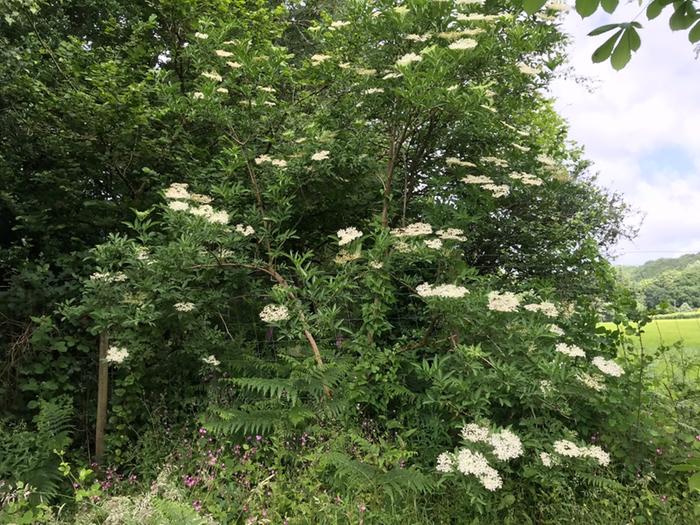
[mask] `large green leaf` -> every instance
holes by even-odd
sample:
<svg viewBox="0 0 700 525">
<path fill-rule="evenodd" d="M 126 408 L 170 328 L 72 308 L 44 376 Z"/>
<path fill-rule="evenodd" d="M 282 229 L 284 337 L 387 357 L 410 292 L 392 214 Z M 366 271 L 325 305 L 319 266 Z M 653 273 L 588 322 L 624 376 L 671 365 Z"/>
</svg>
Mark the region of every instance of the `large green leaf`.
<svg viewBox="0 0 700 525">
<path fill-rule="evenodd" d="M 691 490 L 700 490 L 700 471 L 689 478 L 688 483 L 689 486 Z"/>
<path fill-rule="evenodd" d="M 601 5 L 606 12 L 609 13 L 613 13 L 617 7 L 619 3 L 619 0 L 601 0 Z"/>
<path fill-rule="evenodd" d="M 670 28 L 674 31 L 688 29 L 694 22 L 698 20 L 698 16 L 692 3 L 692 1 L 685 1 L 675 5 L 675 10 L 669 20 Z"/>
<path fill-rule="evenodd" d="M 620 27 L 620 24 L 606 24 L 595 29 L 589 33 L 588 32 L 588 36 L 596 36 L 612 30 Z"/>
<path fill-rule="evenodd" d="M 668 3 L 661 0 L 653 0 L 648 6 L 646 10 L 646 15 L 649 20 L 651 20 L 659 16 L 659 15 Z"/>
<path fill-rule="evenodd" d="M 527 14 L 533 14 L 543 7 L 547 0 L 523 0 L 523 8 Z"/>
<path fill-rule="evenodd" d="M 628 63 L 631 58 L 632 46 L 629 29 L 624 31 L 611 56 L 611 63 L 614 69 L 621 70 Z"/>
<path fill-rule="evenodd" d="M 618 40 L 623 31 L 620 30 L 607 40 L 599 47 L 595 51 L 592 56 L 592 59 L 594 63 L 602 62 L 608 59 L 611 54 L 615 44 Z"/>
<path fill-rule="evenodd" d="M 697 43 L 700 39 L 700 22 L 699 22 L 695 24 L 695 25 L 690 31 L 688 36 L 691 43 Z"/>
<path fill-rule="evenodd" d="M 576 11 L 584 18 L 589 16 L 593 14 L 597 9 L 600 3 L 600 0 L 576 0 Z"/>
</svg>

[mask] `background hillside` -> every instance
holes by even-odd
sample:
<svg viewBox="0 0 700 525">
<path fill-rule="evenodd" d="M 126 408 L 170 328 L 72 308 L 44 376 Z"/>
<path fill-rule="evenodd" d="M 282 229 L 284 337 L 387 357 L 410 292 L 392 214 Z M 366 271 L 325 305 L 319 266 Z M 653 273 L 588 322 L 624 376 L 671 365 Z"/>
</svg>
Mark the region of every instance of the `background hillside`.
<svg viewBox="0 0 700 525">
<path fill-rule="evenodd" d="M 622 279 L 636 290 L 639 301 L 649 308 L 657 307 L 662 303 L 668 303 L 673 309 L 688 310 L 700 307 L 700 253 L 698 254 L 689 254 L 676 258 L 662 258 L 647 262 L 639 266 L 619 266 L 619 273 Z"/>
</svg>

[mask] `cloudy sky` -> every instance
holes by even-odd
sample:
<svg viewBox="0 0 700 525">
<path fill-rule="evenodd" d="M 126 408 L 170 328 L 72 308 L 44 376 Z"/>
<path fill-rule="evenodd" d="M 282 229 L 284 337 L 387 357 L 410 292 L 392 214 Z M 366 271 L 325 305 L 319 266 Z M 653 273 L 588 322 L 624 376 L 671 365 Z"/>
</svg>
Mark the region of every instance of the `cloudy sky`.
<svg viewBox="0 0 700 525">
<path fill-rule="evenodd" d="M 603 186 L 623 194 L 627 200 L 643 217 L 640 233 L 634 242 L 623 242 L 616 248 L 617 264 L 635 264 L 661 257 L 675 257 L 684 253 L 700 252 L 700 60 L 695 60 L 695 51 L 687 39 L 687 32 L 671 32 L 668 28 L 668 12 L 649 23 L 642 14 L 637 20 L 644 26 L 641 32 L 642 46 L 625 69 L 615 72 L 609 63 L 593 64 L 590 59 L 592 52 L 609 36 L 587 37 L 588 32 L 604 23 L 630 21 L 640 12 L 639 5 L 635 2 L 621 7 L 613 16 L 601 12 L 583 21 L 574 11 L 566 16 L 562 27 L 571 35 L 570 63 L 577 75 L 589 78 L 588 88 L 572 79 L 558 79 L 553 87 L 557 110 L 570 122 L 570 137 L 585 147 L 586 157 L 592 160 Z"/>
</svg>

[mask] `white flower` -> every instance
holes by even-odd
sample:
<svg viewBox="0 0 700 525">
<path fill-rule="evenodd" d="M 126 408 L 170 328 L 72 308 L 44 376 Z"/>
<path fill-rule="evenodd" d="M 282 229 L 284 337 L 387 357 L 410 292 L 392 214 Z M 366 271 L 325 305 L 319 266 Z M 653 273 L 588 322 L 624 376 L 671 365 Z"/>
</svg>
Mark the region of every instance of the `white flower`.
<svg viewBox="0 0 700 525">
<path fill-rule="evenodd" d="M 200 99 L 204 99 L 205 96 L 203 92 L 194 92 L 193 94 L 193 98 L 196 100 Z"/>
<path fill-rule="evenodd" d="M 512 143 L 511 145 L 516 149 L 522 152 L 529 152 L 531 148 L 523 146 L 516 143 Z"/>
<path fill-rule="evenodd" d="M 250 226 L 249 225 L 237 224 L 235 227 L 235 231 L 240 234 L 246 237 L 247 237 L 255 233 L 255 230 Z"/>
<path fill-rule="evenodd" d="M 506 167 L 508 166 L 508 162 L 506 160 L 491 156 L 485 156 L 480 158 L 480 162 L 492 164 L 499 167 Z"/>
<path fill-rule="evenodd" d="M 273 166 L 275 166 L 283 169 L 287 167 L 288 164 L 286 160 L 280 159 L 273 159 L 271 162 Z"/>
<path fill-rule="evenodd" d="M 497 198 L 502 197 L 508 196 L 510 193 L 510 189 L 508 185 L 485 184 L 480 187 L 491 192 L 493 197 Z"/>
<path fill-rule="evenodd" d="M 220 362 L 214 355 L 210 355 L 202 358 L 202 361 L 206 364 L 216 367 L 220 366 Z"/>
<path fill-rule="evenodd" d="M 526 75 L 532 76 L 536 76 L 540 73 L 539 69 L 534 68 L 522 62 L 521 62 L 517 64 L 517 65 L 520 72 Z"/>
<path fill-rule="evenodd" d="M 338 20 L 331 23 L 330 27 L 333 29 L 341 28 L 351 24 L 347 21 Z"/>
<path fill-rule="evenodd" d="M 457 455 L 457 468 L 463 475 L 473 475 L 477 477 L 482 484 L 487 490 L 494 491 L 502 486 L 502 481 L 497 471 L 489 465 L 485 457 L 480 452 L 473 452 L 468 449 L 461 449 Z"/>
<path fill-rule="evenodd" d="M 129 355 L 129 351 L 125 348 L 114 346 L 110 346 L 106 355 L 105 361 L 109 363 L 121 364 Z"/>
<path fill-rule="evenodd" d="M 223 50 L 216 50 L 215 53 L 217 56 L 222 57 L 229 57 L 233 56 L 233 53 Z"/>
<path fill-rule="evenodd" d="M 493 449 L 494 454 L 499 460 L 506 461 L 519 457 L 523 454 L 523 448 L 521 440 L 510 430 L 505 429 L 496 434 L 491 435 L 489 442 Z"/>
<path fill-rule="evenodd" d="M 446 162 L 447 166 L 454 165 L 465 167 L 476 167 L 476 164 L 473 163 L 468 161 L 464 161 L 458 158 L 454 157 L 448 157 L 445 162 Z"/>
<path fill-rule="evenodd" d="M 355 73 L 362 76 L 372 76 L 376 74 L 377 73 L 376 69 L 369 68 L 357 67 L 358 68 L 354 68 Z"/>
<path fill-rule="evenodd" d="M 474 423 L 470 423 L 465 425 L 462 429 L 460 433 L 462 437 L 465 441 L 474 442 L 487 442 L 490 436 L 490 432 L 488 428 L 479 425 Z"/>
<path fill-rule="evenodd" d="M 208 34 L 199 32 L 197 32 L 194 34 L 195 38 L 196 38 L 204 40 L 209 38 Z"/>
<path fill-rule="evenodd" d="M 214 210 L 209 204 L 205 204 L 200 206 L 190 208 L 188 211 L 194 215 L 202 217 L 210 223 L 227 224 L 229 220 L 229 214 L 225 211 L 220 211 Z"/>
<path fill-rule="evenodd" d="M 417 294 L 422 297 L 456 298 L 461 298 L 470 292 L 466 288 L 459 286 L 450 284 L 438 285 L 431 285 L 427 283 L 423 283 L 416 288 Z"/>
<path fill-rule="evenodd" d="M 409 10 L 407 6 L 403 5 L 399 6 L 397 6 L 393 8 L 394 12 L 400 16 L 407 14 Z"/>
<path fill-rule="evenodd" d="M 485 2 L 485 0 L 456 0 L 456 5 L 476 5 L 483 6 Z"/>
<path fill-rule="evenodd" d="M 583 454 L 583 450 L 579 446 L 572 442 L 567 440 L 557 440 L 553 445 L 555 452 L 563 456 L 570 457 L 581 457 Z"/>
<path fill-rule="evenodd" d="M 610 462 L 610 458 L 609 454 L 600 447 L 596 445 L 589 445 L 584 451 L 584 457 L 594 458 L 600 465 L 604 466 L 608 466 Z"/>
<path fill-rule="evenodd" d="M 194 303 L 188 302 L 179 302 L 174 305 L 174 307 L 177 311 L 184 312 L 188 312 L 192 311 L 195 307 Z"/>
<path fill-rule="evenodd" d="M 272 158 L 272 157 L 266 154 L 264 154 L 259 156 L 254 159 L 256 165 L 259 165 L 265 163 L 271 163 L 273 159 Z"/>
<path fill-rule="evenodd" d="M 399 66 L 407 66 L 415 62 L 420 62 L 423 57 L 415 53 L 408 53 L 403 56 L 397 60 L 396 65 Z"/>
<path fill-rule="evenodd" d="M 454 50 L 470 50 L 475 48 L 479 44 L 476 40 L 468 38 L 462 38 L 450 44 L 447 48 Z"/>
<path fill-rule="evenodd" d="M 179 201 L 172 201 L 168 203 L 168 207 L 173 210 L 176 211 L 187 211 L 189 208 L 189 204 L 185 202 Z"/>
<path fill-rule="evenodd" d="M 211 203 L 213 199 L 210 196 L 194 193 L 190 195 L 190 200 L 202 204 L 207 204 Z"/>
<path fill-rule="evenodd" d="M 486 15 L 478 13 L 474 13 L 467 15 L 460 13 L 456 17 L 458 21 L 474 22 L 479 21 L 489 22 L 499 19 L 499 15 Z"/>
<path fill-rule="evenodd" d="M 289 319 L 289 312 L 286 306 L 273 304 L 269 304 L 263 308 L 259 315 L 260 319 L 265 322 L 269 323 L 273 323 L 283 321 Z"/>
<path fill-rule="evenodd" d="M 348 227 L 350 228 L 342 229 L 337 231 L 337 235 L 339 238 L 338 244 L 341 246 L 351 243 L 354 240 L 359 238 L 363 236 L 363 232 L 354 227 Z"/>
<path fill-rule="evenodd" d="M 463 183 L 470 184 L 493 184 L 493 180 L 486 176 L 479 176 L 469 175 L 461 179 Z"/>
<path fill-rule="evenodd" d="M 414 34 L 409 34 L 403 37 L 406 41 L 407 40 L 415 42 L 424 42 L 426 41 L 430 38 L 431 34 L 427 33 L 422 35 Z"/>
<path fill-rule="evenodd" d="M 464 231 L 460 229 L 454 228 L 448 228 L 444 230 L 437 230 L 436 234 L 440 239 L 445 240 L 450 240 L 465 241 L 468 239 L 464 235 Z"/>
<path fill-rule="evenodd" d="M 570 357 L 586 357 L 585 351 L 579 347 L 575 345 L 568 345 L 565 343 L 558 343 L 555 348 L 555 352 L 561 353 Z"/>
<path fill-rule="evenodd" d="M 488 294 L 488 305 L 489 310 L 503 312 L 513 312 L 517 311 L 520 301 L 516 294 L 509 292 L 503 292 L 493 291 Z"/>
<path fill-rule="evenodd" d="M 584 372 L 579 372 L 576 377 L 578 381 L 587 387 L 599 392 L 606 389 L 605 383 L 601 382 L 600 378 L 591 375 Z"/>
<path fill-rule="evenodd" d="M 240 63 L 231 61 L 227 61 L 226 64 L 230 67 L 234 69 L 241 68 L 242 66 Z"/>
<path fill-rule="evenodd" d="M 166 190 L 164 195 L 166 199 L 189 199 L 190 195 L 187 189 L 188 185 L 184 183 L 172 183 Z"/>
<path fill-rule="evenodd" d="M 546 380 L 541 380 L 539 384 L 540 386 L 540 390 L 542 394 L 546 396 L 552 393 L 553 389 L 552 383 L 550 381 Z"/>
<path fill-rule="evenodd" d="M 264 92 L 271 93 L 275 93 L 276 91 L 276 89 L 270 86 L 258 86 L 257 89 Z"/>
<path fill-rule="evenodd" d="M 216 91 L 223 94 L 228 94 L 229 92 L 227 88 L 219 87 L 221 88 L 217 88 Z"/>
<path fill-rule="evenodd" d="M 325 160 L 329 158 L 330 152 L 326 150 L 321 150 L 321 151 L 314 153 L 311 157 L 312 160 L 316 161 L 320 161 Z"/>
<path fill-rule="evenodd" d="M 369 264 L 370 267 L 374 269 L 379 269 L 383 268 L 383 263 L 378 261 L 370 261 Z"/>
<path fill-rule="evenodd" d="M 552 465 L 552 457 L 549 453 L 543 452 L 541 454 L 540 452 L 540 457 L 542 464 L 546 467 L 551 467 Z"/>
<path fill-rule="evenodd" d="M 374 94 L 381 93 L 385 92 L 383 88 L 375 87 L 373 88 L 369 88 L 363 91 L 364 96 L 365 95 L 369 95 Z"/>
<path fill-rule="evenodd" d="M 437 464 L 436 469 L 438 472 L 447 473 L 454 471 L 454 465 L 453 456 L 446 452 L 439 454 L 437 460 Z"/>
<path fill-rule="evenodd" d="M 360 258 L 360 254 L 356 252 L 349 252 L 345 250 L 340 250 L 334 259 L 334 263 L 341 265 L 351 262 Z"/>
<path fill-rule="evenodd" d="M 402 77 L 403 76 L 401 73 L 397 73 L 393 72 L 392 73 L 388 73 L 381 78 L 384 80 L 393 79 Z"/>
<path fill-rule="evenodd" d="M 525 309 L 532 312 L 540 312 L 545 315 L 549 317 L 554 317 L 558 316 L 558 311 L 556 307 L 552 302 L 544 301 L 538 304 L 528 304 L 524 306 Z"/>
<path fill-rule="evenodd" d="M 624 369 L 612 360 L 607 360 L 601 356 L 597 356 L 593 358 L 592 363 L 595 366 L 602 372 L 607 375 L 618 377 L 624 374 Z"/>
<path fill-rule="evenodd" d="M 424 243 L 428 248 L 437 250 L 442 248 L 443 244 L 441 239 L 428 239 L 430 240 L 425 240 L 423 241 Z"/>
<path fill-rule="evenodd" d="M 316 54 L 310 57 L 313 65 L 317 65 L 323 62 L 332 58 L 330 55 L 318 54 Z"/>
<path fill-rule="evenodd" d="M 564 330 L 557 325 L 555 324 L 549 324 L 548 328 L 550 332 L 556 335 L 561 336 L 565 335 L 565 334 Z"/>
<path fill-rule="evenodd" d="M 203 76 L 212 80 L 214 80 L 218 82 L 220 82 L 224 79 L 218 73 L 214 71 L 209 71 L 211 72 L 203 72 L 202 75 Z"/>
<path fill-rule="evenodd" d="M 392 229 L 390 232 L 391 235 L 398 237 L 412 237 L 419 236 L 428 235 L 432 234 L 432 226 L 426 223 L 416 222 L 418 223 L 413 223 L 405 227 Z"/>
</svg>

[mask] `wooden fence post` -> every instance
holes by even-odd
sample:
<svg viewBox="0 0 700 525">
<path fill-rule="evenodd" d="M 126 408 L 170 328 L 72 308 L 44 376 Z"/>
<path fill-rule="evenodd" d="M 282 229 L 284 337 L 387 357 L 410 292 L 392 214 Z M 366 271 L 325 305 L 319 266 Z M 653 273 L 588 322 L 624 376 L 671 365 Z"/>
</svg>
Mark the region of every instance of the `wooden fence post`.
<svg viewBox="0 0 700 525">
<path fill-rule="evenodd" d="M 99 337 L 99 355 L 98 378 L 97 408 L 96 419 L 95 448 L 95 462 L 101 465 L 104 454 L 104 447 L 108 400 L 108 383 L 109 379 L 108 372 L 108 364 L 106 360 L 108 348 L 108 336 L 106 331 L 102 331 Z"/>
</svg>

